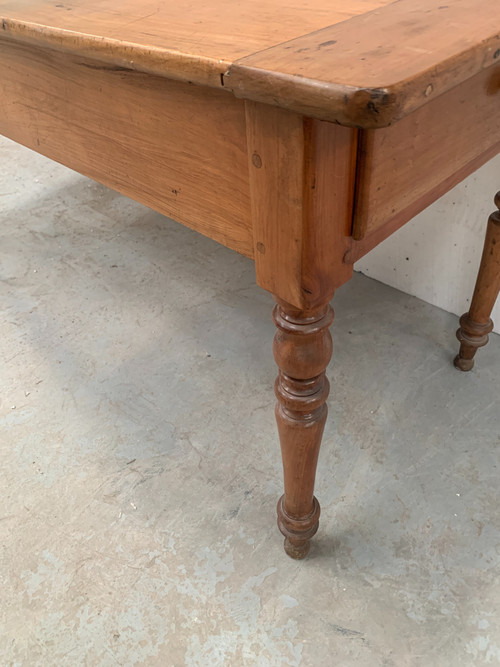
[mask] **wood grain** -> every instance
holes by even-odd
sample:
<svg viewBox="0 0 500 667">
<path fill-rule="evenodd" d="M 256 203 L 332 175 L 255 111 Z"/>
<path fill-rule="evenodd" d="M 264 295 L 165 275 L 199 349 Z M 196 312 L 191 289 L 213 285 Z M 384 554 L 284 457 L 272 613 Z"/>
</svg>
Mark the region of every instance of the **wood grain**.
<svg viewBox="0 0 500 667">
<path fill-rule="evenodd" d="M 337 0 L 333 3 L 322 0 L 310 0 L 306 3 L 287 0 L 254 0 L 250 3 L 221 0 L 198 2 L 190 0 L 107 0 L 0 0 L 0 22 L 3 26 L 3 35 L 92 57 L 107 63 L 178 79 L 220 87 L 222 76 L 234 60 L 326 26 L 347 20 L 351 17 L 388 3 L 393 0 Z"/>
<path fill-rule="evenodd" d="M 329 302 L 335 289 L 352 277 L 352 266 L 343 264 L 343 257 L 348 247 L 351 225 L 356 149 L 356 130 L 308 119 L 275 107 L 247 102 L 247 125 L 250 180 L 257 283 L 288 303 L 300 308 L 310 308 Z"/>
<path fill-rule="evenodd" d="M 360 132 L 353 237 L 358 240 L 373 235 L 378 229 L 395 221 L 396 227 L 409 220 L 500 151 L 500 66 L 495 66 L 480 73 L 411 114 L 392 127 Z"/>
<path fill-rule="evenodd" d="M 312 0 L 306 4 L 288 0 L 253 0 L 252 4 L 221 0 L 196 3 L 192 0 L 126 0 L 118 4 L 110 0 L 69 0 L 59 3 L 47 0 L 0 0 L 0 37 L 25 41 L 90 57 L 107 64 L 231 90 L 237 96 L 282 107 L 301 114 L 356 127 L 371 128 L 387 126 L 495 63 L 500 55 L 500 29 L 493 19 L 498 10 L 497 0 L 455 0 L 446 4 L 433 0 L 339 0 Z"/>
<path fill-rule="evenodd" d="M 463 371 L 470 371 L 474 365 L 474 357 L 477 349 L 487 344 L 489 335 L 493 329 L 493 323 L 490 316 L 500 291 L 500 191 L 495 195 L 495 204 L 498 210 L 490 215 L 488 222 L 483 251 L 474 292 L 469 311 L 460 318 L 460 327 L 457 332 L 457 337 L 460 343 L 460 350 L 454 362 L 456 368 Z"/>
<path fill-rule="evenodd" d="M 455 0 L 448 2 L 433 0 L 400 0 L 351 19 L 241 59 L 232 65 L 224 82 L 238 96 L 280 106 L 306 115 L 357 127 L 374 128 L 387 126 L 495 63 L 500 56 L 500 26 L 494 19 L 498 12 L 498 0 Z"/>
<path fill-rule="evenodd" d="M 444 181 L 440 182 L 427 191 L 422 201 L 418 200 L 406 208 L 402 209 L 387 221 L 365 236 L 360 239 L 351 239 L 351 244 L 343 259 L 347 263 L 352 264 L 360 259 L 379 244 L 394 233 L 412 218 L 419 213 L 429 204 L 447 192 L 464 178 L 461 172 L 457 172 Z M 473 173 L 500 151 L 500 145 L 496 143 L 466 166 L 466 173 Z"/>
<path fill-rule="evenodd" d="M 221 91 L 190 85 L 140 73 L 110 69 L 95 61 L 0 40 L 0 133 L 145 204 L 245 255 L 253 257 L 253 241 L 251 225 L 244 104 Z"/>
<path fill-rule="evenodd" d="M 279 372 L 275 385 L 275 391 L 277 399 L 276 416 L 283 460 L 284 480 L 284 494 L 278 503 L 278 526 L 285 538 L 285 551 L 293 558 L 300 559 L 307 555 L 311 538 L 317 532 L 320 510 L 319 503 L 313 495 L 317 462 L 325 423 L 327 418 L 327 399 L 329 392 L 329 383 L 324 372 L 332 355 L 332 341 L 329 329 L 334 317 L 332 308 L 327 304 L 313 310 L 302 311 L 279 300 L 272 315 L 277 328 L 274 340 L 273 351 Z"/>
</svg>

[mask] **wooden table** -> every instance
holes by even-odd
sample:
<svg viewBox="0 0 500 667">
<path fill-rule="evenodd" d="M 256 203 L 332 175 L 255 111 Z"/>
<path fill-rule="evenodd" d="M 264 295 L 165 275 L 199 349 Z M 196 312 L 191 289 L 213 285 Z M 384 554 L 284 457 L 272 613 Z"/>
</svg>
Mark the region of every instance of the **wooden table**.
<svg viewBox="0 0 500 667">
<path fill-rule="evenodd" d="M 324 373 L 331 356 L 332 298 L 335 290 L 351 278 L 354 262 L 500 150 L 500 30 L 497 0 L 310 0 L 306 3 L 283 0 L 205 0 L 121 0 L 0 0 L 0 133 L 125 194 L 255 260 L 257 283 L 276 297 L 274 353 L 278 366 L 276 414 L 283 458 L 285 491 L 278 504 L 278 522 L 288 555 L 302 559 L 318 526 L 319 505 L 313 494 L 317 458 L 326 417 L 329 385 Z M 476 348 L 486 343 L 492 327 L 490 315 L 500 287 L 500 213 L 491 215 L 478 280 L 470 311 L 460 319 L 458 369 L 470 370 Z"/>
</svg>

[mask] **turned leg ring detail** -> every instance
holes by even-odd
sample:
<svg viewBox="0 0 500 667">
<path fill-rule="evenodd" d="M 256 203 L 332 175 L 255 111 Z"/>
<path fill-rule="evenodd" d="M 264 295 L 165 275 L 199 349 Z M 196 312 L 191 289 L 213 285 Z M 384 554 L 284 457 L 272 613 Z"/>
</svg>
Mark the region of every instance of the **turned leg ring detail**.
<svg viewBox="0 0 500 667">
<path fill-rule="evenodd" d="M 317 531 L 320 512 L 319 503 L 313 494 L 316 468 L 320 445 L 327 414 L 326 402 L 329 392 L 329 383 L 324 372 L 332 354 L 332 340 L 328 329 L 333 320 L 333 311 L 329 305 L 307 311 L 302 311 L 279 300 L 273 314 L 277 330 L 274 341 L 274 356 L 279 369 L 274 391 L 277 398 L 276 417 L 280 439 L 283 463 L 285 492 L 278 502 L 278 526 L 285 538 L 285 552 L 296 560 L 305 557 L 309 550 L 309 541 Z"/>
<path fill-rule="evenodd" d="M 284 495 L 278 500 L 277 511 L 277 519 L 279 530 L 285 536 L 284 545 L 284 549 L 289 556 L 295 559 L 302 559 L 308 554 L 310 547 L 310 540 L 316 533 L 319 525 L 320 507 L 318 500 L 313 496 L 313 507 L 310 513 L 303 517 L 297 519 L 290 516 L 284 507 Z"/>
<path fill-rule="evenodd" d="M 474 356 L 478 348 L 488 344 L 488 334 L 493 330 L 493 323 L 490 317 L 492 311 L 500 289 L 500 211 L 496 210 L 489 217 L 482 256 L 474 292 L 469 312 L 460 317 L 460 327 L 457 332 L 457 337 L 460 343 L 459 353 L 454 361 L 455 367 L 463 371 L 470 371 L 474 365 Z M 500 192 L 495 195 L 495 204 L 500 210 Z"/>
</svg>

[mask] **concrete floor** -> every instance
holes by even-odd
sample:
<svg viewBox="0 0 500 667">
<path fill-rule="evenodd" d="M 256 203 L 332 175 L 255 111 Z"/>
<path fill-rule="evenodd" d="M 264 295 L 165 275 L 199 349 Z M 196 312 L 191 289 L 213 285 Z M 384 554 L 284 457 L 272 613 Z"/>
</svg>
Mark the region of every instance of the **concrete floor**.
<svg viewBox="0 0 500 667">
<path fill-rule="evenodd" d="M 1 326 L 0 537 L 0 664 L 16 666 L 134 665 L 206 667 L 225 666 L 451 666 L 500 664 L 500 522 L 498 471 L 499 455 L 500 337 L 494 335 L 471 374 L 461 374 L 450 365 L 456 349 L 457 318 L 359 274 L 336 295 L 330 417 L 319 462 L 317 493 L 322 505 L 322 522 L 308 559 L 297 563 L 285 557 L 275 523 L 275 503 L 281 492 L 281 466 L 274 421 L 271 296 L 255 286 L 252 262 L 22 147 L 0 141 Z"/>
</svg>

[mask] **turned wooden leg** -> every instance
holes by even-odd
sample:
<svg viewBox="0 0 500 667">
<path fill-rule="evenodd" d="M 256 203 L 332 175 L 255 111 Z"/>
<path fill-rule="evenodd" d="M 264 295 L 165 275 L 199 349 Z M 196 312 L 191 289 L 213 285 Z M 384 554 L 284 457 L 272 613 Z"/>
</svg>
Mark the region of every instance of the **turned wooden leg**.
<svg viewBox="0 0 500 667">
<path fill-rule="evenodd" d="M 282 454 L 284 474 L 284 494 L 278 502 L 278 526 L 285 538 L 284 546 L 287 554 L 296 559 L 304 558 L 309 550 L 310 540 L 317 531 L 320 512 L 319 503 L 313 494 L 317 461 L 327 413 L 326 399 L 329 393 L 329 383 L 324 372 L 332 354 L 332 339 L 328 328 L 333 320 L 333 309 L 328 305 L 305 312 L 278 300 L 273 315 L 277 330 L 274 340 L 274 357 L 280 370 L 274 387 L 277 398 L 276 415 Z"/>
<path fill-rule="evenodd" d="M 489 218 L 481 262 L 474 292 L 469 312 L 464 314 L 460 319 L 460 327 L 457 332 L 457 337 L 460 342 L 460 351 L 454 361 L 455 367 L 463 371 L 468 371 L 472 369 L 474 364 L 474 356 L 478 348 L 487 344 L 489 334 L 493 328 L 493 323 L 490 316 L 500 289 L 500 211 L 494 211 Z M 495 195 L 495 204 L 500 210 L 500 192 Z"/>
</svg>

